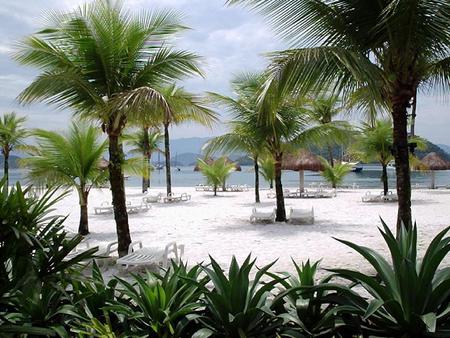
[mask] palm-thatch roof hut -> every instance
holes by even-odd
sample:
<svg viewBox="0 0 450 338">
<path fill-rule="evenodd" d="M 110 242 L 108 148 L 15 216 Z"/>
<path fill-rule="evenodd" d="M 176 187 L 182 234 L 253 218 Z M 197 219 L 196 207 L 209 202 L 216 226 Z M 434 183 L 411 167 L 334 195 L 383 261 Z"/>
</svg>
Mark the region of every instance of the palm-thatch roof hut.
<svg viewBox="0 0 450 338">
<path fill-rule="evenodd" d="M 300 187 L 300 192 L 304 192 L 304 170 L 315 171 L 324 171 L 324 166 L 322 162 L 319 157 L 306 150 L 303 149 L 295 153 L 288 153 L 283 156 L 282 166 L 282 170 L 288 170 L 299 171 Z"/>
<path fill-rule="evenodd" d="M 450 163 L 441 158 L 437 153 L 433 152 L 427 154 L 420 162 L 427 170 L 431 171 L 431 189 L 435 189 L 435 171 L 440 170 L 449 170 L 450 168 Z"/>
<path fill-rule="evenodd" d="M 103 170 L 107 170 L 109 166 L 109 161 L 104 158 L 103 158 L 99 161 L 98 165 L 98 169 Z"/>
<path fill-rule="evenodd" d="M 243 170 L 242 169 L 239 163 L 231 161 L 227 156 L 226 159 L 226 163 L 229 164 L 231 164 L 230 163 L 234 165 L 234 170 L 239 172 Z M 204 160 L 207 164 L 211 164 L 214 160 L 215 159 L 209 158 L 205 160 Z M 200 166 L 199 168 L 198 162 L 194 168 L 195 173 L 196 172 L 200 171 Z"/>
</svg>

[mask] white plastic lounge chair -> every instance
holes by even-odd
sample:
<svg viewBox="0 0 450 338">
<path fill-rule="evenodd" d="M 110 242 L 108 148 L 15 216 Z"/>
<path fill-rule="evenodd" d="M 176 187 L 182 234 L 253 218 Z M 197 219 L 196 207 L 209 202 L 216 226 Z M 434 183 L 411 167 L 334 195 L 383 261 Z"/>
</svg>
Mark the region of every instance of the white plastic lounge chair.
<svg viewBox="0 0 450 338">
<path fill-rule="evenodd" d="M 276 209 L 274 208 L 271 210 L 265 210 L 253 208 L 252 213 L 250 217 L 250 222 L 254 223 L 259 222 L 267 222 L 274 223 L 276 218 Z"/>
<path fill-rule="evenodd" d="M 128 215 L 129 214 L 135 214 L 148 211 L 152 207 L 147 203 L 142 202 L 139 204 L 129 204 L 126 206 Z"/>
<path fill-rule="evenodd" d="M 175 242 L 168 243 L 164 249 L 152 248 L 143 248 L 142 242 L 135 242 L 129 245 L 129 251 L 127 255 L 118 259 L 117 264 L 124 266 L 126 270 L 131 267 L 156 265 L 163 268 L 167 268 L 170 259 L 174 259 L 177 263 L 180 261 L 184 253 L 184 245 L 179 245 Z M 135 246 L 139 246 L 139 249 L 135 250 L 134 249 Z"/>
<path fill-rule="evenodd" d="M 97 215 L 113 214 L 114 210 L 112 204 L 106 201 L 101 203 L 100 207 L 95 207 L 94 209 L 94 213 Z"/>
<path fill-rule="evenodd" d="M 276 194 L 271 188 L 267 194 L 267 198 L 272 199 L 276 198 Z"/>
<path fill-rule="evenodd" d="M 151 194 L 149 194 L 143 197 L 142 200 L 145 203 L 156 203 L 160 201 L 163 194 L 160 192 L 156 194 L 155 193 Z"/>
<path fill-rule="evenodd" d="M 311 210 L 305 209 L 296 209 L 290 208 L 289 221 L 289 223 L 294 224 L 314 224 L 314 209 L 312 206 Z"/>
<path fill-rule="evenodd" d="M 398 200 L 398 196 L 397 194 L 390 191 L 388 193 L 385 197 L 384 192 L 380 192 L 378 195 L 372 194 L 368 191 L 362 198 L 363 203 L 364 202 L 393 202 Z"/>
<path fill-rule="evenodd" d="M 186 194 L 188 193 L 183 193 L 180 195 L 170 194 L 167 196 L 163 198 L 163 202 L 166 203 L 171 203 L 176 202 L 187 201 L 191 199 L 191 195 Z"/>
</svg>

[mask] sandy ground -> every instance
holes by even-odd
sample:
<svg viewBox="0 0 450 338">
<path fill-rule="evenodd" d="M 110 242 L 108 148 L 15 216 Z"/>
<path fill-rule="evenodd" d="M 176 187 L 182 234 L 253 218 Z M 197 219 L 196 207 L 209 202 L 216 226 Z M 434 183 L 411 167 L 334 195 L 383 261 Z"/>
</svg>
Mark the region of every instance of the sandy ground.
<svg viewBox="0 0 450 338">
<path fill-rule="evenodd" d="M 175 193 L 187 192 L 192 195 L 191 201 L 168 205 L 161 203 L 153 204 L 152 209 L 145 213 L 130 215 L 129 220 L 132 240 L 143 242 L 144 246 L 164 247 L 167 242 L 176 241 L 186 245 L 185 258 L 190 263 L 207 261 L 209 254 L 225 267 L 229 264 L 231 258 L 234 254 L 240 261 L 250 253 L 258 258 L 256 265 L 260 266 L 278 260 L 273 270 L 280 271 L 293 271 L 291 258 L 299 262 L 309 259 L 315 260 L 322 259 L 321 267 L 353 267 L 367 272 L 368 267 L 361 257 L 346 246 L 337 241 L 333 237 L 349 240 L 381 251 L 387 254 L 387 250 L 377 229 L 380 225 L 380 216 L 394 230 L 397 207 L 396 203 L 376 203 L 370 204 L 361 202 L 361 197 L 367 190 L 352 190 L 338 191 L 337 197 L 330 199 L 286 199 L 286 207 L 309 208 L 314 207 L 316 220 L 314 225 L 266 224 L 250 224 L 249 219 L 254 203 L 254 192 L 219 193 L 217 197 L 208 192 L 197 192 L 192 188 L 173 188 Z M 419 246 L 422 253 L 434 235 L 450 224 L 450 190 L 413 190 L 413 217 L 417 221 L 419 232 Z M 103 201 L 110 201 L 111 195 L 109 189 L 97 190 L 91 192 L 89 200 L 90 241 L 95 244 L 104 245 L 116 239 L 115 223 L 112 215 L 95 215 L 93 208 Z M 79 212 L 77 195 L 73 193 L 57 204 L 56 214 L 70 214 L 65 224 L 68 230 L 77 232 Z M 138 188 L 129 188 L 127 192 L 127 199 L 135 203 L 140 203 L 142 196 Z M 268 208 L 275 206 L 275 201 L 266 197 L 267 191 L 261 191 L 262 201 L 259 207 Z M 448 256 L 445 263 L 450 264 Z"/>
</svg>

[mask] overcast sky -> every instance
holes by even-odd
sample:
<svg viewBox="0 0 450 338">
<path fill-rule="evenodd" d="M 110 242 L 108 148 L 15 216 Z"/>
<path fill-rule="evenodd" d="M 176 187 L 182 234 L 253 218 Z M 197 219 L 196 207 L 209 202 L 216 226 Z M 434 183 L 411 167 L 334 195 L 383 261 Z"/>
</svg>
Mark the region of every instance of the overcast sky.
<svg viewBox="0 0 450 338">
<path fill-rule="evenodd" d="M 284 43 L 279 41 L 261 17 L 242 8 L 236 7 L 224 7 L 225 0 L 125 0 L 125 5 L 132 9 L 147 8 L 173 8 L 181 11 L 185 16 L 184 23 L 193 28 L 178 39 L 177 44 L 179 48 L 191 50 L 203 56 L 206 79 L 197 78 L 188 80 L 182 84 L 193 92 L 214 91 L 230 95 L 229 80 L 235 74 L 244 71 L 259 71 L 267 65 L 263 53 L 287 47 Z M 71 114 L 43 105 L 19 106 L 15 101 L 16 96 L 26 87 L 37 73 L 32 70 L 16 64 L 10 57 L 14 42 L 42 28 L 42 18 L 48 10 L 69 10 L 86 1 L 74 0 L 0 0 L 0 112 L 13 110 L 29 117 L 28 126 L 59 130 L 68 124 Z M 450 144 L 450 101 L 446 101 L 441 97 L 426 96 L 422 95 L 419 101 L 417 125 L 418 133 L 436 143 Z M 223 126 L 217 127 L 212 131 L 191 125 L 173 128 L 172 134 L 176 138 L 184 137 L 217 135 L 224 132 Z"/>
</svg>

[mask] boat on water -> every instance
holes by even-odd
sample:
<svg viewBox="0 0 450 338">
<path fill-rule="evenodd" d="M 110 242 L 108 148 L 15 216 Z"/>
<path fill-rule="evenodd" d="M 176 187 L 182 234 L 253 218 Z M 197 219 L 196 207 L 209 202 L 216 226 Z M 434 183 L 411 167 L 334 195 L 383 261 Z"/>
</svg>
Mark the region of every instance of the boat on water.
<svg viewBox="0 0 450 338">
<path fill-rule="evenodd" d="M 362 172 L 363 168 L 363 167 L 360 162 L 344 162 L 344 161 L 341 163 L 351 166 L 351 172 L 353 172 L 357 173 Z"/>
</svg>

